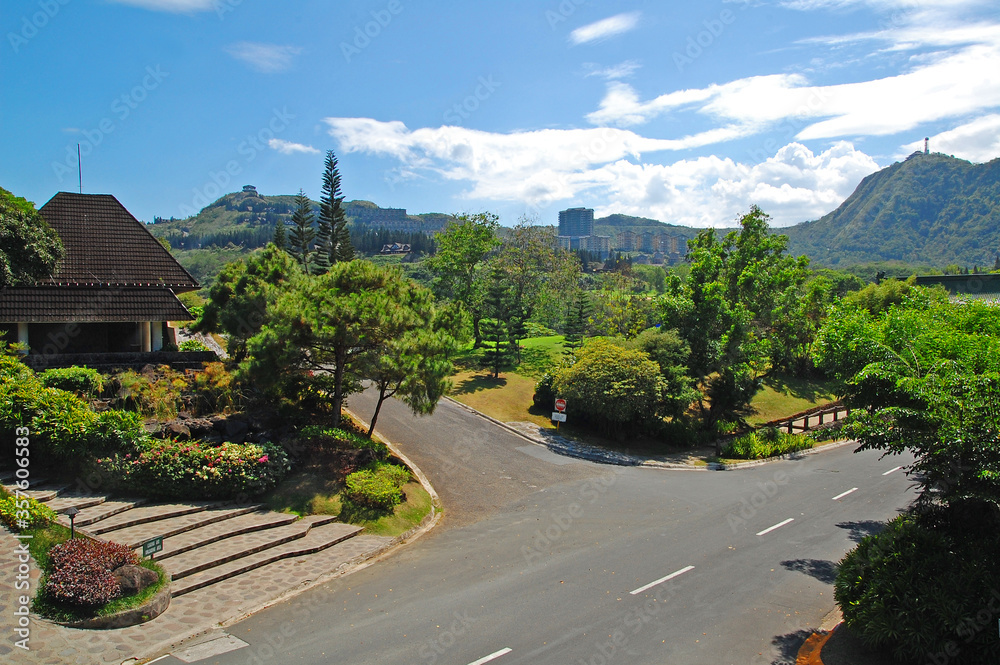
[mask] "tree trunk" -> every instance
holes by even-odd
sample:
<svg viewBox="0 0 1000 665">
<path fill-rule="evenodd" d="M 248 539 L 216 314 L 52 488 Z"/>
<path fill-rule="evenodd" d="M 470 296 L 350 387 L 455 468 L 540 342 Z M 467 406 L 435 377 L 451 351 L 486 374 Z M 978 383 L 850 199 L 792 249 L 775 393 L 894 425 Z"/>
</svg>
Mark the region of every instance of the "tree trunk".
<svg viewBox="0 0 1000 665">
<path fill-rule="evenodd" d="M 343 384 L 346 361 L 346 351 L 338 351 L 336 355 L 336 366 L 334 372 L 334 392 L 332 405 L 335 416 L 335 427 L 339 427 L 342 419 L 343 391 Z"/>
<path fill-rule="evenodd" d="M 474 339 L 474 344 L 473 348 L 476 349 L 481 348 L 483 340 L 481 331 L 480 326 L 480 319 L 474 313 L 472 316 Z"/>
<path fill-rule="evenodd" d="M 391 394 L 386 395 L 387 386 L 384 384 L 379 384 L 379 398 L 367 432 L 367 438 L 371 439 L 383 402 L 391 396 Z"/>
</svg>

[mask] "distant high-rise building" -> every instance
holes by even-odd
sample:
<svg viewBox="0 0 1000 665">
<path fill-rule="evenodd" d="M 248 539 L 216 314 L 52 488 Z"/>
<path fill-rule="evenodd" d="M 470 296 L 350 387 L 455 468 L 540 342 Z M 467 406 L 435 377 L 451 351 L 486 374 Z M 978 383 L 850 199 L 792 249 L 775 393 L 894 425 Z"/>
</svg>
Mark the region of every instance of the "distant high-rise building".
<svg viewBox="0 0 1000 665">
<path fill-rule="evenodd" d="M 594 227 L 594 210 L 580 207 L 564 210 L 559 212 L 559 236 L 578 237 L 584 237 L 593 235 Z"/>
</svg>

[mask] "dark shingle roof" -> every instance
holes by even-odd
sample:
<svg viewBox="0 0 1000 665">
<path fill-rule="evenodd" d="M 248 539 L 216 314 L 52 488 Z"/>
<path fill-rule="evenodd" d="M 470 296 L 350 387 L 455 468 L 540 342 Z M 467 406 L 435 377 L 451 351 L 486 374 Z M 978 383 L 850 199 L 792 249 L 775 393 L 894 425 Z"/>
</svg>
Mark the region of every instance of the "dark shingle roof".
<svg viewBox="0 0 1000 665">
<path fill-rule="evenodd" d="M 139 221 L 112 195 L 92 194 L 80 194 L 59 192 L 38 211 L 61 238 L 65 249 L 65 254 L 52 277 L 38 284 L 83 285 L 107 285 L 134 286 L 145 285 L 166 286 L 178 293 L 198 289 L 198 283 Z"/>
<path fill-rule="evenodd" d="M 103 287 L 81 286 L 50 286 L 40 285 L 31 287 L 10 287 L 0 290 L 0 323 L 94 322 L 177 321 L 186 321 L 194 319 L 170 289 L 159 287 Z"/>
</svg>

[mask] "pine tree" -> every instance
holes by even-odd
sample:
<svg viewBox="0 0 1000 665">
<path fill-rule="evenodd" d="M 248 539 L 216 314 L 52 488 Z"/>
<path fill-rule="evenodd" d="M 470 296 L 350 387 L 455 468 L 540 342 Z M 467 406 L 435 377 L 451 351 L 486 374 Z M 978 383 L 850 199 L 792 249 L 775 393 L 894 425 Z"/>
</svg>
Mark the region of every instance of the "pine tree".
<svg viewBox="0 0 1000 665">
<path fill-rule="evenodd" d="M 1000 254 L 997 254 L 994 266 L 994 271 L 1000 271 Z"/>
<path fill-rule="evenodd" d="M 493 378 L 498 378 L 501 370 L 505 368 L 509 361 L 511 353 L 510 337 L 510 325 L 513 312 L 511 311 L 507 286 L 503 278 L 503 273 L 498 265 L 494 265 L 490 272 L 483 305 L 484 317 L 482 322 L 483 352 L 483 365 L 492 371 Z"/>
<path fill-rule="evenodd" d="M 590 300 L 586 293 L 581 290 L 570 304 L 564 324 L 564 345 L 565 353 L 571 354 L 581 347 L 586 336 L 587 327 L 593 308 Z"/>
<path fill-rule="evenodd" d="M 285 223 L 283 219 L 278 219 L 275 225 L 274 233 L 272 238 L 272 242 L 279 250 L 288 251 L 289 247 L 286 234 Z"/>
<path fill-rule="evenodd" d="M 330 149 L 326 156 L 320 203 L 319 224 L 321 239 L 320 251 L 329 265 L 342 261 L 349 261 L 355 258 L 343 206 L 344 197 L 341 191 L 341 179 L 338 168 L 338 160 Z"/>
<path fill-rule="evenodd" d="M 292 218 L 292 227 L 289 234 L 289 251 L 308 272 L 314 260 L 314 242 L 316 238 L 316 232 L 313 226 L 313 215 L 310 201 L 301 188 L 295 199 L 296 208 Z"/>
</svg>

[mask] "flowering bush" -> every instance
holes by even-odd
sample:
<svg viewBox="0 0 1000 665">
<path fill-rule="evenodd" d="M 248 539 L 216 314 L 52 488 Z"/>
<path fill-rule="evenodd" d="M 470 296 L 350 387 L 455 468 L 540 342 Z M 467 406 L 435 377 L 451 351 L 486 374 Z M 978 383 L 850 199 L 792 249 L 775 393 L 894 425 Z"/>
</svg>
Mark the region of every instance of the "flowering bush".
<svg viewBox="0 0 1000 665">
<path fill-rule="evenodd" d="M 96 460 L 96 471 L 106 477 L 118 488 L 139 491 L 146 495 L 167 498 L 232 498 L 243 495 L 253 496 L 272 489 L 288 472 L 290 465 L 286 454 L 282 448 L 271 443 L 257 444 L 225 443 L 215 446 L 199 441 L 179 442 L 167 440 L 153 442 L 137 453 L 120 453 Z"/>
<path fill-rule="evenodd" d="M 315 441 L 325 446 L 363 450 L 371 450 L 377 459 L 385 459 L 390 451 L 384 443 L 358 435 L 343 429 L 335 428 L 325 428 L 320 426 L 310 425 L 302 428 L 300 432 L 300 437 L 306 440 Z"/>
<path fill-rule="evenodd" d="M 44 526 L 56 519 L 56 513 L 45 504 L 31 498 L 25 497 L 17 499 L 13 494 L 0 498 L 0 520 L 10 529 L 14 531 L 21 531 L 20 524 L 22 519 L 26 524 L 25 529 L 37 526 Z"/>
<path fill-rule="evenodd" d="M 114 543 L 108 543 L 81 538 L 67 541 L 50 549 L 51 565 L 44 587 L 45 594 L 54 601 L 83 606 L 98 606 L 103 605 L 121 596 L 121 588 L 111 572 L 122 565 L 139 563 L 139 557 L 126 546 Z"/>
</svg>

